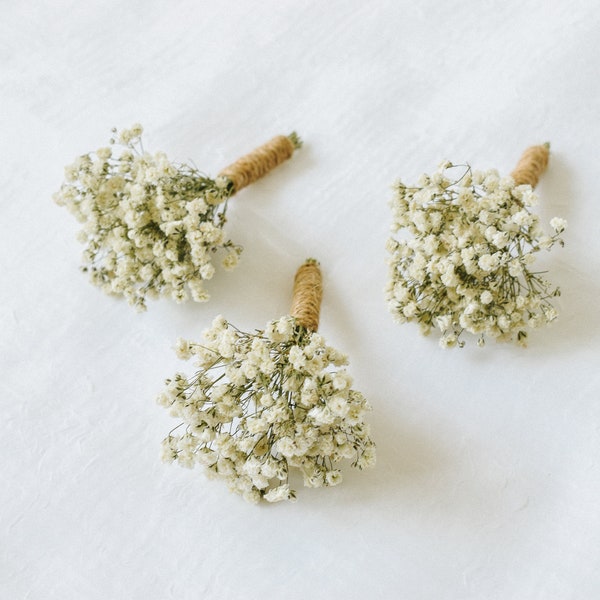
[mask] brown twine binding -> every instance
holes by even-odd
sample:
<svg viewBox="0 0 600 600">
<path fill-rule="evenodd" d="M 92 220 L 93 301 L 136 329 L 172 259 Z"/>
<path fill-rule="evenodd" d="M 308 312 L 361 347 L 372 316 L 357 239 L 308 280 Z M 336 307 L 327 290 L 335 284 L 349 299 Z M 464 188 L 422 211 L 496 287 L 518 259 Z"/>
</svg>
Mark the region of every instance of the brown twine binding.
<svg viewBox="0 0 600 600">
<path fill-rule="evenodd" d="M 218 176 L 227 178 L 233 184 L 233 194 L 261 178 L 291 157 L 296 149 L 300 147 L 301 142 L 295 134 L 291 134 L 289 137 L 281 135 L 277 136 L 236 161 L 221 171 Z"/>
<path fill-rule="evenodd" d="M 318 262 L 313 259 L 308 259 L 297 271 L 294 282 L 292 307 L 290 313 L 296 319 L 297 323 L 304 327 L 310 331 L 317 331 L 319 323 L 320 306 L 322 299 L 322 277 Z"/>
<path fill-rule="evenodd" d="M 546 144 L 533 146 L 526 149 L 522 155 L 511 175 L 514 180 L 516 185 L 528 184 L 535 188 L 542 174 L 547 168 L 549 157 L 549 150 L 550 146 L 547 142 Z"/>
</svg>

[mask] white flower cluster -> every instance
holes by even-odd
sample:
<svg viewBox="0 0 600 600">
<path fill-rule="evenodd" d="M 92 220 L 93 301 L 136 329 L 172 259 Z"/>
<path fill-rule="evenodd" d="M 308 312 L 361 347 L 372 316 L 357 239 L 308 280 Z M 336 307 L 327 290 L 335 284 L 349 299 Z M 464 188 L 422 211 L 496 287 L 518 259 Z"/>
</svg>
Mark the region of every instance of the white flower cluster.
<svg viewBox="0 0 600 600">
<path fill-rule="evenodd" d="M 486 335 L 501 341 L 515 340 L 522 345 L 526 344 L 527 330 L 553 321 L 558 316 L 549 299 L 560 294 L 541 274 L 530 270 L 537 252 L 550 249 L 555 243 L 563 244 L 560 235 L 567 225 L 565 219 L 555 218 L 549 223 L 554 230 L 552 235 L 544 234 L 538 217 L 529 210 L 538 200 L 530 185 L 516 185 L 511 177 L 500 178 L 497 171 L 475 172 L 467 165 L 464 173 L 457 180 L 450 177 L 454 165 L 446 162 L 431 176 L 423 175 L 415 188 L 398 183 L 391 203 L 394 233 L 402 232 L 406 235 L 389 238 L 388 244 L 390 271 L 385 295 L 390 311 L 398 322 L 417 321 L 426 335 L 435 327 L 441 332 L 440 344 L 445 347 L 465 345 L 460 338 L 463 330 L 478 335 L 478 345 L 483 345 Z"/>
<path fill-rule="evenodd" d="M 203 175 L 192 166 L 172 164 L 164 153 L 149 154 L 143 151 L 141 142 L 142 126 L 136 125 L 120 132 L 109 146 L 79 157 L 73 164 L 65 169 L 65 181 L 53 198 L 58 204 L 66 207 L 83 225 L 78 239 L 87 245 L 83 255 L 83 270 L 90 273 L 91 281 L 110 294 L 125 296 L 131 304 L 142 310 L 146 308 L 146 297 L 169 296 L 180 303 L 190 297 L 196 301 L 206 301 L 209 297 L 202 282 L 211 278 L 216 270 L 213 261 L 216 250 L 225 249 L 224 268 L 234 268 L 242 249 L 224 238 L 223 229 L 228 198 L 232 192 L 229 182 L 220 178 L 213 180 Z"/>
<path fill-rule="evenodd" d="M 307 487 L 333 486 L 341 482 L 342 474 L 338 464 L 344 459 L 352 459 L 352 465 L 361 469 L 375 464 L 375 447 L 369 436 L 369 428 L 363 419 L 370 406 L 360 392 L 351 389 L 352 380 L 343 366 L 347 364 L 346 356 L 326 344 L 322 336 L 297 325 L 294 317 L 285 317 L 268 323 L 266 329 L 252 334 L 241 332 L 221 317 L 217 317 L 209 330 L 205 331 L 202 345 L 179 339 L 177 353 L 183 359 L 194 358 L 200 370 L 191 379 L 180 373 L 169 379 L 157 401 L 183 422 L 163 441 L 163 458 L 190 468 L 197 464 L 202 465 L 208 473 L 225 479 L 231 490 L 254 502 L 264 499 L 270 502 L 296 498 L 288 479 L 291 466 L 299 469 Z"/>
</svg>

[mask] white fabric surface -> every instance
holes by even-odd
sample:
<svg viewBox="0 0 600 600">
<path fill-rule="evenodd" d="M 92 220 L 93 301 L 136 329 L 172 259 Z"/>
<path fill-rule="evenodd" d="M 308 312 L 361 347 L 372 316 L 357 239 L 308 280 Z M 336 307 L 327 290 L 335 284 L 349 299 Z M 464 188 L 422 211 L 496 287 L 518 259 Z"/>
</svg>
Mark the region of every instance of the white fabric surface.
<svg viewBox="0 0 600 600">
<path fill-rule="evenodd" d="M 600 138 L 599 13 L 595 0 L 341 1 L 53 1 L 3 2 L 0 23 L 1 222 L 0 251 L 0 360 L 1 376 L 0 597 L 14 599 L 320 598 L 493 599 L 596 599 L 600 593 L 600 407 L 599 342 L 600 254 L 597 145 Z M 348 353 L 355 384 L 374 405 L 370 419 L 379 465 L 371 472 L 346 471 L 343 485 L 329 489 L 299 489 L 296 504 L 250 505 L 201 473 L 159 462 L 159 443 L 176 422 L 153 401 L 167 375 L 189 368 L 171 350 L 178 336 L 195 339 L 218 313 L 248 331 L 288 312 L 294 270 L 310 255 L 321 260 L 325 285 L 321 329 L 328 342 Z M 394 325 L 383 300 L 391 186 L 398 176 L 411 182 L 446 158 L 508 173 L 526 146 L 548 140 L 552 143 L 551 163 L 539 186 L 539 213 L 546 221 L 558 214 L 569 221 L 565 245 L 542 258 L 552 281 L 562 286 L 559 321 L 533 335 L 528 350 L 500 344 L 445 351 L 411 325 Z M 106 144 L 112 126 L 127 127 L 137 120 L 145 126 L 144 145 L 213 173 L 275 134 L 298 130 L 306 146 L 288 163 L 232 200 L 227 232 L 246 249 L 239 267 L 232 273 L 219 272 L 210 283 L 211 302 L 201 305 L 154 301 L 143 315 L 92 287 L 78 270 L 81 248 L 74 219 L 50 199 L 62 180 L 63 169 L 75 156 Z"/>
</svg>

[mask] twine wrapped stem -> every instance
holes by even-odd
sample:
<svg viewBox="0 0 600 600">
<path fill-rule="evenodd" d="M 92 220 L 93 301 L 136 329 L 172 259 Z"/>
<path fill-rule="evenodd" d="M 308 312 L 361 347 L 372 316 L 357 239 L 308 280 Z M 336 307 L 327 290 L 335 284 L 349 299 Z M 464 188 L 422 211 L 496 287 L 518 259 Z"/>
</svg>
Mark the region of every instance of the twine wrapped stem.
<svg viewBox="0 0 600 600">
<path fill-rule="evenodd" d="M 519 160 L 511 175 L 517 185 L 528 184 L 535 188 L 542 174 L 548 165 L 550 143 L 532 146 L 526 149 Z"/>
<path fill-rule="evenodd" d="M 291 157 L 296 149 L 300 148 L 302 143 L 295 132 L 287 136 L 279 135 L 236 161 L 221 171 L 218 175 L 231 182 L 233 194 L 261 178 Z"/>
<path fill-rule="evenodd" d="M 322 298 L 322 277 L 320 268 L 318 262 L 313 259 L 308 259 L 297 271 L 294 282 L 292 306 L 290 313 L 297 321 L 300 325 L 311 331 L 317 331 L 319 323 L 319 317 Z"/>
</svg>

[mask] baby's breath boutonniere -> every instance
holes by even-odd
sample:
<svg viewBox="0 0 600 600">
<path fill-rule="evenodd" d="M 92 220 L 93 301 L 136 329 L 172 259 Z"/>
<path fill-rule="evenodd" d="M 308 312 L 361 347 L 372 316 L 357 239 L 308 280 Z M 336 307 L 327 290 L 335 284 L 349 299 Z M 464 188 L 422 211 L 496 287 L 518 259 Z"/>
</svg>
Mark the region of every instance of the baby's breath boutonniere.
<svg viewBox="0 0 600 600">
<path fill-rule="evenodd" d="M 295 281 L 291 314 L 269 322 L 264 329 L 249 333 L 242 332 L 219 315 L 198 343 L 179 339 L 177 353 L 183 359 L 193 358 L 199 370 L 190 377 L 180 373 L 167 380 L 165 389 L 157 401 L 182 422 L 163 441 L 163 458 L 186 467 L 201 465 L 209 475 L 225 479 L 231 489 L 253 503 L 263 499 L 270 502 L 295 499 L 295 492 L 290 486 L 289 475 L 292 468 L 298 469 L 307 487 L 334 486 L 342 481 L 340 463 L 346 458 L 352 465 L 361 469 L 375 464 L 375 447 L 363 418 L 370 407 L 363 395 L 351 387 L 353 381 L 345 368 L 347 357 L 331 346 L 317 332 L 322 291 L 320 268 L 314 260 L 309 260 L 298 269 Z"/>
<path fill-rule="evenodd" d="M 180 302 L 191 298 L 202 303 L 210 298 L 203 285 L 215 272 L 214 257 L 221 250 L 223 268 L 232 270 L 237 264 L 242 248 L 226 238 L 223 231 L 229 198 L 288 159 L 301 144 L 298 135 L 278 136 L 226 168 L 213 180 L 191 165 L 172 163 L 162 151 L 152 154 L 143 150 L 141 138 L 142 126 L 135 126 L 115 133 L 108 146 L 81 156 L 65 169 L 65 181 L 53 199 L 66 208 L 84 225 L 78 237 L 85 246 L 82 270 L 89 273 L 91 281 L 109 294 L 123 296 L 138 309 L 145 310 L 147 297 L 168 296 Z"/>
<path fill-rule="evenodd" d="M 385 294 L 390 311 L 397 322 L 417 321 L 426 335 L 435 327 L 441 332 L 440 346 L 464 346 L 461 336 L 465 331 L 478 336 L 478 345 L 484 345 L 486 335 L 499 341 L 513 341 L 526 346 L 528 331 L 553 321 L 558 315 L 550 300 L 560 294 L 559 288 L 553 287 L 542 272 L 532 270 L 536 253 L 564 243 L 560 236 L 567 226 L 565 219 L 556 217 L 551 220 L 552 234 L 545 233 L 538 217 L 530 211 L 539 199 L 533 191 L 548 162 L 549 148 L 547 144 L 528 148 L 510 177 L 500 178 L 497 170 L 473 171 L 470 166 L 444 162 L 433 175 L 423 175 L 415 187 L 397 182 L 391 205 L 393 216 L 392 230 L 396 235 L 388 239 L 389 278 Z"/>
</svg>

